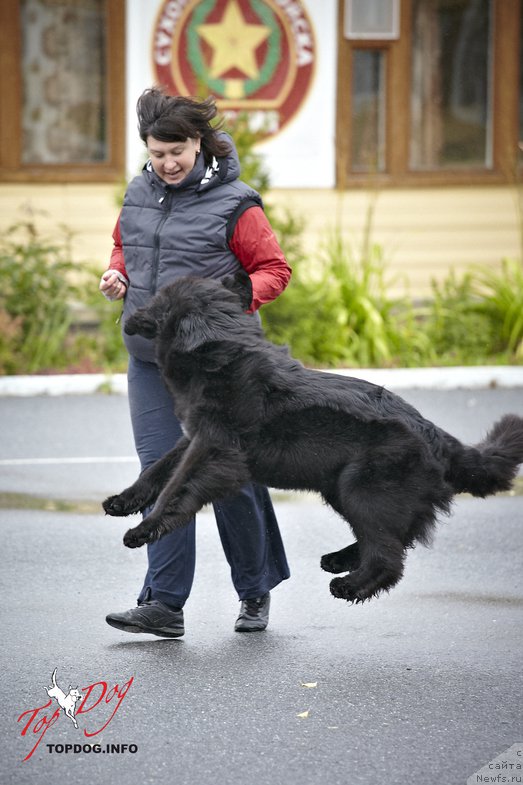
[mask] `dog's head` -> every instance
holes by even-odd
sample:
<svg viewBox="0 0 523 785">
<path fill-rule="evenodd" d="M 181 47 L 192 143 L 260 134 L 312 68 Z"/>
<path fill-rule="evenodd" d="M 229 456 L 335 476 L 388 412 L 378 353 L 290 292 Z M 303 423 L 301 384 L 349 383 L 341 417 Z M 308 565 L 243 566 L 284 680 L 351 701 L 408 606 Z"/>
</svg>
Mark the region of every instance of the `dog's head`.
<svg viewBox="0 0 523 785">
<path fill-rule="evenodd" d="M 249 276 L 243 270 L 220 280 L 205 278 L 182 277 L 164 288 L 144 307 L 137 310 L 125 323 L 124 330 L 129 335 L 137 334 L 149 339 L 160 337 L 165 338 L 171 347 L 180 352 L 191 352 L 205 344 L 219 341 L 240 342 L 245 331 L 260 334 L 258 323 L 247 315 L 246 311 L 252 300 L 252 286 Z"/>
<path fill-rule="evenodd" d="M 68 694 L 71 699 L 76 703 L 78 701 L 83 697 L 81 692 L 80 692 L 78 688 L 73 688 L 69 687 L 69 692 Z"/>
</svg>

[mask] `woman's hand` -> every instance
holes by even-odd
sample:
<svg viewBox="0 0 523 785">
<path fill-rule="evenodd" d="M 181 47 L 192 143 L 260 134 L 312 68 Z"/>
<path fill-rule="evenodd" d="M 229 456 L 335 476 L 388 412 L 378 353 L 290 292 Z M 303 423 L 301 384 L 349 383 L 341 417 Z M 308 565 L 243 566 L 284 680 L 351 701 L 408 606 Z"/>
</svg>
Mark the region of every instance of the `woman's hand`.
<svg viewBox="0 0 523 785">
<path fill-rule="evenodd" d="M 99 288 L 101 292 L 107 299 L 112 301 L 122 299 L 125 295 L 127 290 L 127 286 L 121 279 L 116 271 L 112 270 L 107 270 L 102 276 L 100 281 Z"/>
</svg>

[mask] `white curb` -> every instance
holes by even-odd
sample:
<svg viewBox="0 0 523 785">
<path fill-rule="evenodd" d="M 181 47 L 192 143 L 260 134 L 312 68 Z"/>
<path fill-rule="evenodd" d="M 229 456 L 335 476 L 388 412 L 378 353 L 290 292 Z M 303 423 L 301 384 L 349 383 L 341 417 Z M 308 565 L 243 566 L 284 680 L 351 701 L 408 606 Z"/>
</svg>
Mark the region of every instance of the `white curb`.
<svg viewBox="0 0 523 785">
<path fill-rule="evenodd" d="M 417 368 L 381 369 L 359 369 L 335 370 L 330 372 L 365 379 L 379 385 L 396 389 L 437 389 L 441 390 L 495 388 L 518 388 L 523 387 L 523 367 L 515 366 L 474 366 L 472 367 L 439 367 Z"/>
<path fill-rule="evenodd" d="M 328 372 L 365 379 L 376 384 L 397 390 L 406 389 L 437 389 L 441 390 L 495 388 L 523 388 L 523 366 L 477 366 L 472 367 L 442 367 L 386 369 L 339 369 Z M 53 396 L 75 394 L 90 394 L 100 392 L 107 392 L 124 395 L 128 394 L 126 374 L 77 374 L 75 375 L 41 375 L 0 377 L 0 397 L 11 396 L 21 397 L 43 395 Z"/>
<path fill-rule="evenodd" d="M 108 375 L 104 374 L 74 374 L 72 375 L 50 375 L 12 376 L 0 378 L 0 396 L 12 396 L 21 397 L 43 395 L 53 396 L 75 394 L 89 394 L 99 392 L 107 392 L 121 394 L 127 394 L 127 379 L 125 374 Z"/>
</svg>

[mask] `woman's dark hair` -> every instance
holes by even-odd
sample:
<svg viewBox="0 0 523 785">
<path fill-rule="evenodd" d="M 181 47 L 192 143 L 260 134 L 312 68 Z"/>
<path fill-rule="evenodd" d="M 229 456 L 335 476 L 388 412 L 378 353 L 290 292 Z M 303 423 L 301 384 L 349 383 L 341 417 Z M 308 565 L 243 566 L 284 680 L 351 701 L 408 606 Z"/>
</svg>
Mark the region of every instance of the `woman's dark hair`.
<svg viewBox="0 0 523 785">
<path fill-rule="evenodd" d="M 179 96 L 170 96 L 158 88 L 152 88 L 144 91 L 137 101 L 138 126 L 140 138 L 146 143 L 148 135 L 162 142 L 177 142 L 200 138 L 202 151 L 206 163 L 210 163 L 213 157 L 226 157 L 232 149 L 228 142 L 218 137 L 217 132 L 221 126 L 221 122 L 213 127 L 210 123 L 217 115 L 217 111 L 214 98 L 210 97 L 200 100 Z"/>
</svg>

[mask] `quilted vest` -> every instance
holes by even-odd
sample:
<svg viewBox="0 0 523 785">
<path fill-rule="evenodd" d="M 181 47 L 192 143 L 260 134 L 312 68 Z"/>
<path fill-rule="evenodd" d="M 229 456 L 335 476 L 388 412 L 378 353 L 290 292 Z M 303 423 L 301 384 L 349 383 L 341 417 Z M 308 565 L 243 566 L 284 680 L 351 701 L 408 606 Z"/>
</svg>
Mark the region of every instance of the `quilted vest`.
<svg viewBox="0 0 523 785">
<path fill-rule="evenodd" d="M 136 309 L 146 304 L 159 289 L 181 276 L 188 275 L 217 278 L 233 273 L 241 267 L 228 245 L 236 221 L 243 211 L 254 204 L 263 206 L 261 198 L 255 190 L 238 180 L 239 162 L 235 149 L 227 158 L 213 159 L 213 165 L 206 167 L 201 155 L 197 160 L 194 168 L 179 185 L 168 185 L 157 176 L 148 162 L 140 175 L 132 180 L 127 189 L 120 218 L 120 227 L 126 270 L 130 281 L 124 304 L 122 325 Z M 123 332 L 124 341 L 130 354 L 144 361 L 155 362 L 154 341 L 138 336 L 128 336 Z"/>
</svg>

